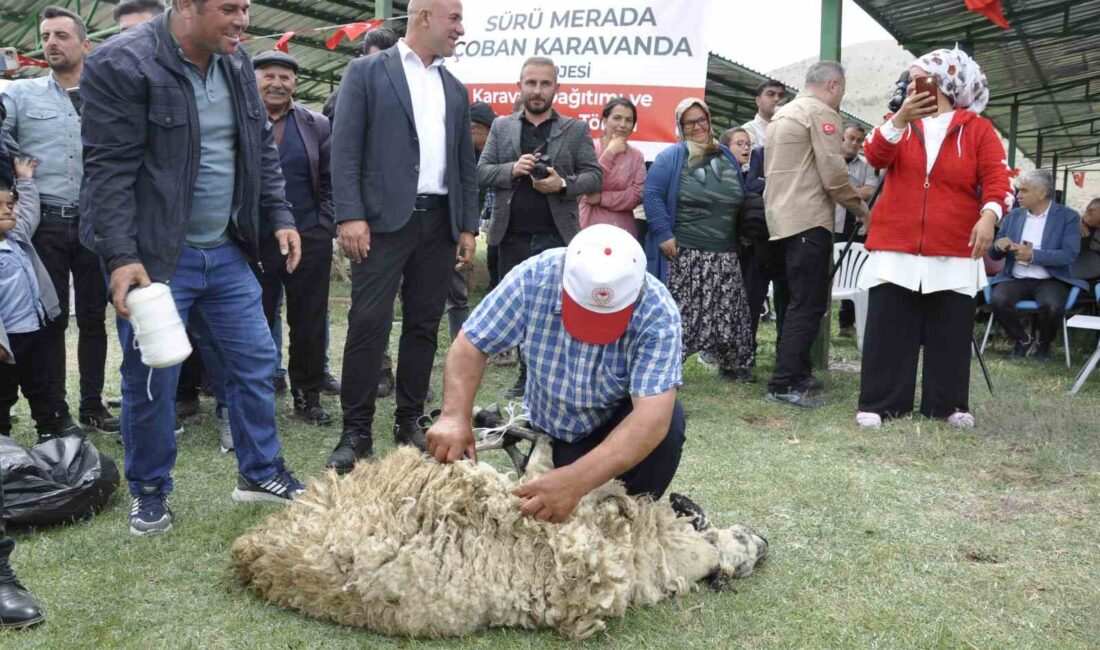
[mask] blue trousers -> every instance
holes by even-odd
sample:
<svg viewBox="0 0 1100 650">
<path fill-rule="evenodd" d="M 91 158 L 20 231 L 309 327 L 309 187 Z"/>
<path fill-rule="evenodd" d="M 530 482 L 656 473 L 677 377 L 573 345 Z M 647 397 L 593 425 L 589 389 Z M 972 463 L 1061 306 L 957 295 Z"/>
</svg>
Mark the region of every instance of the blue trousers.
<svg viewBox="0 0 1100 650">
<path fill-rule="evenodd" d="M 255 482 L 263 482 L 277 473 L 275 462 L 280 453 L 280 443 L 276 432 L 273 383 L 276 363 L 275 347 L 261 306 L 261 288 L 238 246 L 230 243 L 214 249 L 197 249 L 185 246 L 169 285 L 182 321 L 187 323 L 192 308 L 201 312 L 204 328 L 200 335 L 224 362 L 225 394 L 240 474 Z M 165 493 L 172 490 L 171 472 L 176 461 L 175 400 L 180 365 L 156 370 L 142 364 L 140 351 L 135 348 L 133 330 L 128 320 L 118 319 L 118 331 L 123 354 L 121 369 L 122 408 L 121 423 L 125 457 L 125 474 L 134 495 L 144 485 L 153 484 Z"/>
</svg>

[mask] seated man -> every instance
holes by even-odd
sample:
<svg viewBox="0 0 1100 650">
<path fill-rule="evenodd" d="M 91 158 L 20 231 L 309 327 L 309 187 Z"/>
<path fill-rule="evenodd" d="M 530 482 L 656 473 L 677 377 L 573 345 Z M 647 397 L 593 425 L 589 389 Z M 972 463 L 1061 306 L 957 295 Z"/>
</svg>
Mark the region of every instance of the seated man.
<svg viewBox="0 0 1100 650">
<path fill-rule="evenodd" d="M 1006 259 L 1002 272 L 992 279 L 992 307 L 997 319 L 1015 342 L 1013 357 L 1025 358 L 1035 342 L 1022 325 L 1015 306 L 1020 300 L 1035 300 L 1039 306 L 1039 341 L 1035 356 L 1039 361 L 1049 361 L 1050 345 L 1063 318 L 1065 305 L 1072 286 L 1088 291 L 1086 283 L 1072 277 L 1070 269 L 1078 255 L 1080 244 L 1080 216 L 1073 210 L 1053 202 L 1053 179 L 1048 170 L 1034 170 L 1022 173 L 1019 182 L 1019 207 L 1004 217 L 999 234 L 988 252 L 993 260 Z"/>
<path fill-rule="evenodd" d="M 1086 212 L 1082 217 L 1080 230 L 1081 238 L 1080 252 L 1072 267 L 1072 277 L 1088 282 L 1093 285 L 1100 279 L 1100 198 L 1094 198 L 1088 205 Z"/>
<path fill-rule="evenodd" d="M 518 265 L 478 306 L 451 347 L 445 370 L 443 413 L 427 434 L 428 451 L 440 462 L 452 462 L 464 457 L 477 460 L 470 415 L 488 356 L 519 346 L 529 365 L 524 401 L 531 425 L 552 437 L 555 469 L 518 489 L 524 514 L 557 523 L 566 520 L 586 493 L 616 477 L 624 482 L 628 493 L 662 496 L 679 464 L 685 429 L 683 410 L 676 397 L 681 380 L 681 323 L 677 306 L 662 283 L 645 273 L 644 251 L 629 233 L 612 225 L 596 224 L 578 233 L 567 248 L 551 249 Z"/>
</svg>

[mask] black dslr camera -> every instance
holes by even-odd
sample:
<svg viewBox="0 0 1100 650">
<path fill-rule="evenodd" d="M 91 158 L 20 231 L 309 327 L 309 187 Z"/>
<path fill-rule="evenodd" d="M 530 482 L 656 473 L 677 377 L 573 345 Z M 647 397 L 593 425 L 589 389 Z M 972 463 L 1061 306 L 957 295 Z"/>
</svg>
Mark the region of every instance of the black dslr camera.
<svg viewBox="0 0 1100 650">
<path fill-rule="evenodd" d="M 889 112 L 894 113 L 898 112 L 907 97 L 908 92 L 908 88 L 910 81 L 908 68 L 901 73 L 896 83 L 894 91 L 888 104 Z"/>
<path fill-rule="evenodd" d="M 549 156 L 545 154 L 546 143 L 542 143 L 532 154 L 536 159 L 536 162 L 530 173 L 531 177 L 537 180 L 542 180 L 549 177 L 550 173 L 548 168 L 552 166 Z"/>
</svg>

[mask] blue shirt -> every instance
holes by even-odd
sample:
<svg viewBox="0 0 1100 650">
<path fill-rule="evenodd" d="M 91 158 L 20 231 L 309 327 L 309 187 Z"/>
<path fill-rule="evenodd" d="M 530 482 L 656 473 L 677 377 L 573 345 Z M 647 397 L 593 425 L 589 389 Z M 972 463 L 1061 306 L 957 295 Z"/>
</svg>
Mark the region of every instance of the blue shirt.
<svg viewBox="0 0 1100 650">
<path fill-rule="evenodd" d="M 279 146 L 280 161 L 285 183 L 286 200 L 290 202 L 298 231 L 302 232 L 320 224 L 318 206 L 314 198 L 308 153 L 296 122 L 292 109 L 282 119 L 286 122 L 283 128 L 282 140 Z"/>
<path fill-rule="evenodd" d="M 578 441 L 609 420 L 624 399 L 662 394 L 682 384 L 681 325 L 679 310 L 665 286 L 647 273 L 643 289 L 624 335 L 614 343 L 603 345 L 586 344 L 568 335 L 561 318 L 564 247 L 547 251 L 515 267 L 473 312 L 462 328 L 469 340 L 485 354 L 496 354 L 520 345 L 528 367 L 524 402 L 530 413 L 530 422 L 555 438 L 568 442 Z"/>
<path fill-rule="evenodd" d="M 38 162 L 35 177 L 42 203 L 63 206 L 76 206 L 79 201 L 79 194 L 83 174 L 81 128 L 80 119 L 69 97 L 51 74 L 43 77 L 13 81 L 4 90 L 2 99 L 8 115 L 2 126 L 5 136 L 10 136 L 9 144 L 14 143 L 11 154 L 34 157 Z"/>
<path fill-rule="evenodd" d="M 5 239 L 0 241 L 0 321 L 8 333 L 28 333 L 38 330 L 45 317 L 39 296 L 39 288 L 35 272 L 30 260 L 18 244 L 8 240 L 16 235 L 10 231 Z"/>
<path fill-rule="evenodd" d="M 227 242 L 226 230 L 231 216 L 235 184 L 237 141 L 237 128 L 235 111 L 227 79 L 219 64 L 221 55 L 213 55 L 208 65 L 206 77 L 202 77 L 197 66 L 188 61 L 177 43 L 177 49 L 194 92 L 200 124 L 201 149 L 198 173 L 193 191 L 192 205 L 186 245 L 198 248 L 214 248 Z"/>
</svg>

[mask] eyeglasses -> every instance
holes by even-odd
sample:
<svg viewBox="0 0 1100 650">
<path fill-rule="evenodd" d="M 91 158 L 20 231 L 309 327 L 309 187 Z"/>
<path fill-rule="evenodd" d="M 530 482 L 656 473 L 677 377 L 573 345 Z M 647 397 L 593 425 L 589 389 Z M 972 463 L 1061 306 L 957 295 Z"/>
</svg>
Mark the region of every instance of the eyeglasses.
<svg viewBox="0 0 1100 650">
<path fill-rule="evenodd" d="M 730 143 L 734 146 L 741 148 L 751 148 L 752 144 L 748 139 L 744 141 L 733 141 Z"/>
<path fill-rule="evenodd" d="M 685 132 L 693 131 L 697 128 L 705 128 L 709 127 L 710 121 L 706 116 L 695 120 L 686 121 L 682 122 L 682 127 Z"/>
</svg>

